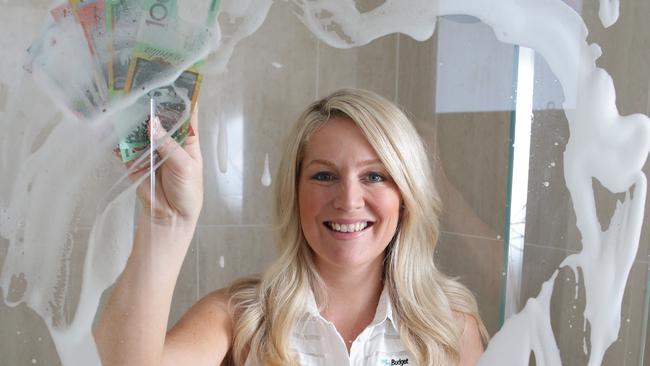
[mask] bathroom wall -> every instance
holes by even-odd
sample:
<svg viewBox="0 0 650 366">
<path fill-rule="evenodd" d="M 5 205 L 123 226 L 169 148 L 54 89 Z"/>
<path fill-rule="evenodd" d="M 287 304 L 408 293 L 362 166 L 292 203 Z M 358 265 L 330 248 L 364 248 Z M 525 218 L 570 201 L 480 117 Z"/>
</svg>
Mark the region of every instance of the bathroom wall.
<svg viewBox="0 0 650 366">
<path fill-rule="evenodd" d="M 277 169 L 285 133 L 300 111 L 311 101 L 341 87 L 360 87 L 378 92 L 404 107 L 427 143 L 443 205 L 442 232 L 435 261 L 448 274 L 456 276 L 476 294 L 482 318 L 492 335 L 498 330 L 503 302 L 500 292 L 504 282 L 504 257 L 508 244 L 504 239 L 504 230 L 509 224 L 506 211 L 510 133 L 516 68 L 515 47 L 499 43 L 486 25 L 469 18 L 440 19 L 437 32 L 427 41 L 417 42 L 404 35 L 389 35 L 360 48 L 338 51 L 318 41 L 292 13 L 290 3 L 277 1 L 260 29 L 237 46 L 225 74 L 206 76 L 200 96 L 200 134 L 204 159 L 205 201 L 199 225 L 184 264 L 173 299 L 170 326 L 199 298 L 239 277 L 263 271 L 274 256 L 272 221 L 272 188 L 260 184 L 266 155 L 273 174 Z M 542 282 L 548 278 L 563 258 L 581 248 L 571 202 L 563 180 L 562 152 L 569 136 L 566 119 L 556 100 L 559 89 L 547 72 L 536 75 L 534 116 L 532 126 L 528 198 L 521 300 L 536 295 Z M 612 74 L 617 90 L 619 110 L 624 113 L 650 113 L 650 29 L 645 19 L 650 13 L 650 4 L 643 0 L 622 1 L 620 21 L 607 31 L 598 22 L 596 2 L 570 2 L 582 12 L 591 32 L 590 40 L 601 45 L 604 54 L 598 63 Z M 20 57 L 39 29 L 46 14 L 48 1 L 0 1 L 0 48 L 7 57 L 0 58 L 0 112 L 5 107 L 19 83 Z M 0 365 L 59 364 L 49 333 L 40 318 L 24 304 L 12 309 L 0 301 Z M 645 346 L 639 343 L 647 328 L 644 317 L 650 235 L 647 215 L 639 251 L 627 285 L 619 341 L 607 352 L 605 365 L 638 365 Z M 582 341 L 584 297 L 574 289 L 576 281 L 571 271 L 561 271 L 552 308 L 552 319 L 565 365 L 585 364 Z M 74 251 L 70 277 L 72 284 L 66 314 L 72 318 L 80 284 L 84 250 Z M 598 197 L 599 218 L 605 227 L 620 195 L 613 195 L 594 182 Z M 81 222 L 74 233 L 74 242 L 85 243 L 93 219 Z M 228 143 L 227 165 L 218 165 L 217 141 Z M 366 1 L 357 6 L 367 10 L 382 2 Z M 0 262 L 4 259 L 7 243 L 0 238 Z M 544 60 L 536 59 L 536 69 L 544 70 Z M 553 99 L 550 105 L 542 97 Z"/>
</svg>

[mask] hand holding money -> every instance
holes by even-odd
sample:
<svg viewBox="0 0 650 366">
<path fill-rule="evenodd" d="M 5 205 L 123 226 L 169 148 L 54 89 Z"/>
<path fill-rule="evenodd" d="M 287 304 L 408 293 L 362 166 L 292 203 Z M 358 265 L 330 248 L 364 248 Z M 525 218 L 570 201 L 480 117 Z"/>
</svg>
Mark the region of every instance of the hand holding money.
<svg viewBox="0 0 650 366">
<path fill-rule="evenodd" d="M 150 215 L 153 222 L 165 225 L 173 224 L 177 225 L 182 224 L 195 225 L 201 210 L 203 200 L 202 161 L 199 143 L 198 128 L 198 108 L 195 108 L 190 121 L 191 130 L 196 132 L 187 136 L 184 146 L 179 145 L 167 132 L 158 118 L 154 118 L 150 132 L 155 140 L 156 150 L 163 163 L 155 172 L 154 176 L 155 182 L 155 195 L 151 194 L 151 176 L 141 182 L 137 189 L 137 194 L 143 205 L 143 214 Z M 131 170 L 130 177 L 133 181 L 137 181 L 144 175 L 148 174 L 149 168 L 148 163 Z M 135 161 L 126 163 L 131 169 Z M 153 209 L 151 204 L 152 196 L 155 201 Z"/>
</svg>

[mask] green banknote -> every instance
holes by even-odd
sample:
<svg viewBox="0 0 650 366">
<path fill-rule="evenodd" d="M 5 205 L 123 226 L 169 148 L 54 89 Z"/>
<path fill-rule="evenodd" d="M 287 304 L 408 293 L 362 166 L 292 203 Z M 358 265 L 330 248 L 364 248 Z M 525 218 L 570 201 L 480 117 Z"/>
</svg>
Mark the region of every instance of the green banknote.
<svg viewBox="0 0 650 366">
<path fill-rule="evenodd" d="M 112 96 L 123 92 L 126 82 L 129 69 L 129 62 L 131 58 L 131 53 L 136 44 L 140 19 L 142 11 L 141 0 L 106 0 L 105 9 L 105 14 L 106 30 L 108 41 L 107 45 L 109 57 L 107 69 L 107 76 L 109 92 Z"/>
<path fill-rule="evenodd" d="M 138 35 L 136 44 L 132 48 L 127 77 L 124 86 L 124 92 L 128 94 L 134 91 L 149 90 L 152 85 L 176 73 L 179 65 L 196 58 L 206 41 L 206 29 L 214 24 L 219 5 L 219 0 L 211 0 L 205 25 L 186 22 L 178 17 L 177 1 L 141 0 L 141 4 Z M 182 72 L 172 85 L 152 90 L 147 96 L 156 98 L 158 108 L 156 112 L 167 131 L 173 131 L 172 136 L 181 146 L 190 132 L 190 118 L 188 117 L 181 121 L 182 116 L 190 116 L 195 106 L 203 76 L 199 71 L 203 61 L 199 61 Z M 117 144 L 123 161 L 130 161 L 142 155 L 150 146 L 148 119 Z M 187 106 L 191 107 L 189 113 L 185 113 Z"/>
</svg>

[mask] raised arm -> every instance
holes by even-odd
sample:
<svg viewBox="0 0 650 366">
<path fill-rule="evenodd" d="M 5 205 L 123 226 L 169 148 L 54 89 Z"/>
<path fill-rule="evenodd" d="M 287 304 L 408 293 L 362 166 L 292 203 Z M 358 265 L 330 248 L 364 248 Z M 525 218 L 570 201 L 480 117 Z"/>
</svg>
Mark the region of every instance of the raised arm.
<svg viewBox="0 0 650 366">
<path fill-rule="evenodd" d="M 98 350 L 104 366 L 119 365 L 174 365 L 181 361 L 193 365 L 214 365 L 219 363 L 229 347 L 230 321 L 223 305 L 226 301 L 219 295 L 210 295 L 195 305 L 167 337 L 166 332 L 172 297 L 179 273 L 196 227 L 203 200 L 202 163 L 198 135 L 198 117 L 195 109 L 191 124 L 193 132 L 187 138 L 183 149 L 171 137 L 163 137 L 162 127 L 156 118 L 153 123 L 155 136 L 159 138 L 157 150 L 160 156 L 167 159 L 155 173 L 155 203 L 152 211 L 150 183 L 148 178 L 137 188 L 138 196 L 143 204 L 143 209 L 138 221 L 132 252 L 125 268 L 111 293 L 108 303 L 99 317 L 94 333 Z M 146 173 L 147 166 L 130 174 L 133 181 Z"/>
</svg>

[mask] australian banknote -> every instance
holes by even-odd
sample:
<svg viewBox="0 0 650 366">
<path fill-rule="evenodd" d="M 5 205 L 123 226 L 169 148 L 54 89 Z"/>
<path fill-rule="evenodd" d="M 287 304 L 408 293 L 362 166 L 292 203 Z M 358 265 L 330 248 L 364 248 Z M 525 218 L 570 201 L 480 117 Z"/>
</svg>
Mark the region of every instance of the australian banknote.
<svg viewBox="0 0 650 366">
<path fill-rule="evenodd" d="M 124 93 L 138 92 L 151 89 L 152 85 L 176 75 L 179 65 L 187 64 L 187 60 L 195 59 L 206 41 L 206 28 L 214 24 L 220 1 L 212 0 L 209 6 L 205 25 L 186 22 L 178 17 L 177 2 L 173 1 L 142 0 L 140 4 L 142 16 L 140 20 L 137 41 L 132 49 L 127 77 L 124 88 Z M 203 77 L 200 71 L 202 62 L 197 62 L 185 69 L 171 85 L 153 90 L 147 95 L 156 97 L 158 107 L 157 112 L 162 124 L 169 131 L 173 131 L 172 136 L 181 146 L 190 132 L 189 117 L 194 108 Z M 130 134 L 119 142 L 120 155 L 124 161 L 134 160 L 149 148 L 148 121 L 145 121 Z M 189 106 L 189 113 L 185 113 Z"/>
</svg>

